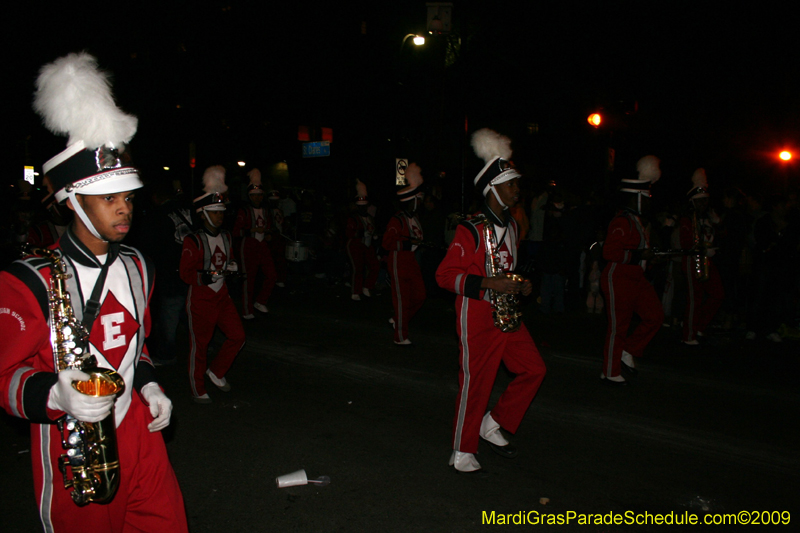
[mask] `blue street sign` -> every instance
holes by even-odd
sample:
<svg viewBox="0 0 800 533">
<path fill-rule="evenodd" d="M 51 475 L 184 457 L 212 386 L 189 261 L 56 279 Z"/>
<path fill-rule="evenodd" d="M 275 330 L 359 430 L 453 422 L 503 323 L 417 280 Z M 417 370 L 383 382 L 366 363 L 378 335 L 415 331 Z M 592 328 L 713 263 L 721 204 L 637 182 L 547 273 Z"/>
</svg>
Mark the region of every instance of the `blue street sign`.
<svg viewBox="0 0 800 533">
<path fill-rule="evenodd" d="M 321 157 L 325 157 L 330 155 L 330 141 L 322 141 L 320 142 L 306 142 L 302 144 L 302 158 Z"/>
</svg>

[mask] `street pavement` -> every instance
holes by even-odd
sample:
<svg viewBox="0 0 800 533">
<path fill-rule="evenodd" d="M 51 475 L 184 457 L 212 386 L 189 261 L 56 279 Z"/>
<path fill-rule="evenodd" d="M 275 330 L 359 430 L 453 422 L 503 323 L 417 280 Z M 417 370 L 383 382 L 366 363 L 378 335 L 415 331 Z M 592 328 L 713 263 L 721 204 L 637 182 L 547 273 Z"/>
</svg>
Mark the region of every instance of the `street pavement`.
<svg viewBox="0 0 800 533">
<path fill-rule="evenodd" d="M 512 442 L 521 450 L 517 459 L 504 459 L 482 446 L 478 458 L 490 475 L 487 479 L 465 478 L 447 466 L 457 386 L 458 355 L 452 299 L 446 295 L 430 298 L 411 326 L 411 349 L 392 344 L 391 295 L 387 289 L 359 303 L 349 299 L 349 288 L 297 274 L 272 296 L 269 314 L 244 323 L 248 341 L 228 375 L 233 390 L 224 394 L 209 383 L 212 405 L 195 405 L 189 394 L 185 349 L 178 365 L 159 368 L 159 377 L 174 405 L 172 425 L 164 432 L 170 456 L 183 490 L 191 532 L 333 531 L 476 531 L 515 520 L 539 531 L 671 531 L 675 526 L 651 524 L 654 515 L 706 517 L 719 513 L 788 511 L 799 523 L 800 463 L 798 440 L 800 341 L 773 344 L 766 340 L 744 341 L 744 331 L 712 331 L 698 348 L 681 345 L 676 328 L 662 328 L 639 363 L 639 374 L 627 388 L 612 388 L 599 380 L 606 318 L 577 309 L 562 315 L 541 315 L 531 301 L 525 306 L 526 322 L 548 367 L 548 375 Z M 28 424 L 4 415 L 0 428 L 1 532 L 40 531 L 31 482 Z M 330 476 L 330 485 L 276 488 L 275 477 L 304 468 L 310 478 Z M 623 519 L 650 520 L 646 525 L 578 524 L 579 519 L 609 520 L 613 512 Z M 501 367 L 491 402 L 496 400 L 512 376 Z M 545 513 L 559 514 L 566 525 L 536 525 Z M 180 339 L 188 349 L 185 328 Z"/>
</svg>

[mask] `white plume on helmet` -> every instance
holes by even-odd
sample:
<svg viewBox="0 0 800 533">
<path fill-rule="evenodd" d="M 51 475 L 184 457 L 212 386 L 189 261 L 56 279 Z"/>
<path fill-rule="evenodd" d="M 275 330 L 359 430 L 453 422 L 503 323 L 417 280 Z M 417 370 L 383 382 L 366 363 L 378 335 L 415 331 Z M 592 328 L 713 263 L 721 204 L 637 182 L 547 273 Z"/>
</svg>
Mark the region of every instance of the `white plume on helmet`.
<svg viewBox="0 0 800 533">
<path fill-rule="evenodd" d="M 637 162 L 637 167 L 639 179 L 643 181 L 647 181 L 652 184 L 658 181 L 661 176 L 661 171 L 659 167 L 660 161 L 658 157 L 651 155 L 643 157 Z"/>
<path fill-rule="evenodd" d="M 423 183 L 423 179 L 421 169 L 416 163 L 411 163 L 407 168 L 405 174 L 406 179 L 409 187 L 414 189 L 418 187 Z"/>
<path fill-rule="evenodd" d="M 262 183 L 261 173 L 259 169 L 254 168 L 246 174 L 249 178 L 251 186 L 261 187 Z"/>
<path fill-rule="evenodd" d="M 471 145 L 476 155 L 482 159 L 487 163 L 498 157 L 506 160 L 510 160 L 512 154 L 511 141 L 508 137 L 502 135 L 488 128 L 484 128 L 475 132 L 471 139 Z"/>
<path fill-rule="evenodd" d="M 86 148 L 95 149 L 103 145 L 116 146 L 129 142 L 136 133 L 138 121 L 136 117 L 124 113 L 115 105 L 108 74 L 97 69 L 97 60 L 86 52 L 70 54 L 42 67 L 36 83 L 37 89 L 34 100 L 34 108 L 42 117 L 47 128 L 54 133 L 68 135 L 68 146 L 82 140 Z"/>
<path fill-rule="evenodd" d="M 709 188 L 708 181 L 705 170 L 702 167 L 695 170 L 692 176 L 692 188 L 687 194 L 691 199 L 708 197 L 710 196 L 708 190 Z"/>
<path fill-rule="evenodd" d="M 221 194 L 227 191 L 228 187 L 225 182 L 225 170 L 223 166 L 219 165 L 208 167 L 203 175 L 204 191 L 207 193 L 217 193 Z"/>
</svg>

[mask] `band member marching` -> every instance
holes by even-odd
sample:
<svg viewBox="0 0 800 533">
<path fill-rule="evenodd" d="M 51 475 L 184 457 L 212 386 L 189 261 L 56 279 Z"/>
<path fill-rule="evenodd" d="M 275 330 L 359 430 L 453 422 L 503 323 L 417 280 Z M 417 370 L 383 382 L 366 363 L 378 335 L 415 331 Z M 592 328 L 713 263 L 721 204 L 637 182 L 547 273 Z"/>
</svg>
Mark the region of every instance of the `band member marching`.
<svg viewBox="0 0 800 533">
<path fill-rule="evenodd" d="M 30 420 L 35 494 L 44 531 L 188 531 L 183 501 L 160 431 L 170 423 L 172 404 L 159 385 L 144 341 L 150 330 L 149 304 L 155 269 L 136 249 L 120 244 L 131 228 L 134 191 L 144 186 L 124 149 L 137 130 L 137 119 L 120 111 L 115 105 L 107 75 L 97 69 L 97 59 L 82 52 L 61 58 L 41 69 L 34 106 L 52 132 L 69 135 L 69 146 L 42 166 L 57 201 L 75 214 L 72 223 L 50 250 L 34 249 L 35 256 L 14 263 L 0 278 L 0 404 L 9 414 Z M 102 383 L 115 392 L 107 396 L 89 389 Z"/>
<path fill-rule="evenodd" d="M 646 156 L 637 162 L 638 179 L 622 179 L 620 191 L 624 199 L 622 208 L 611 221 L 603 248 L 603 256 L 607 263 L 601 276 L 601 285 L 606 302 L 608 322 L 601 379 L 608 384 L 623 385 L 627 383 L 620 370 L 624 367 L 631 375 L 636 373 L 634 357 L 642 356 L 643 351 L 658 330 L 663 319 L 662 305 L 652 285 L 645 277 L 646 262 L 654 257 L 641 216 L 648 212 L 650 203 L 650 186 L 660 178 L 659 160 L 654 156 Z M 639 315 L 641 321 L 632 334 L 627 335 L 633 313 Z"/>
<path fill-rule="evenodd" d="M 346 229 L 346 247 L 351 266 L 351 287 L 352 291 L 351 298 L 356 301 L 360 301 L 362 294 L 369 297 L 378 277 L 379 264 L 374 243 L 375 227 L 374 219 L 368 212 L 369 201 L 367 195 L 367 189 L 364 183 L 358 180 L 356 187 L 357 191 L 356 206 L 357 212 L 348 217 Z"/>
<path fill-rule="evenodd" d="M 269 193 L 268 202 L 268 207 L 271 223 L 267 235 L 268 244 L 276 273 L 276 286 L 281 287 L 285 286 L 287 275 L 286 240 L 287 227 L 288 223 L 285 218 L 280 203 L 280 194 L 278 190 L 273 190 Z"/>
<path fill-rule="evenodd" d="M 248 188 L 249 204 L 241 208 L 238 212 L 233 231 L 236 242 L 237 254 L 242 265 L 242 271 L 244 275 L 242 319 L 254 319 L 254 310 L 264 313 L 268 313 L 267 302 L 277 281 L 277 276 L 268 241 L 275 238 L 271 232 L 272 218 L 268 208 L 264 206 L 264 191 L 261 181 L 261 172 L 257 169 L 253 169 L 248 174 L 250 181 Z M 256 278 L 259 268 L 265 277 L 256 296 Z"/>
<path fill-rule="evenodd" d="M 690 202 L 689 211 L 681 217 L 679 230 L 681 247 L 685 249 L 690 248 L 696 249 L 700 253 L 683 257 L 682 268 L 687 280 L 687 298 L 682 335 L 682 342 L 690 346 L 700 344 L 696 337 L 702 334 L 713 319 L 724 300 L 724 289 L 719 272 L 712 259 L 716 250 L 713 246 L 715 234 L 715 225 L 720 220 L 713 211 L 709 209 L 709 189 L 705 170 L 701 168 L 695 171 L 692 177 L 693 188 L 687 193 Z"/>
<path fill-rule="evenodd" d="M 460 473 L 486 476 L 485 472 L 475 456 L 480 440 L 485 441 L 494 452 L 506 458 L 516 457 L 517 452 L 500 430 L 500 427 L 514 434 L 547 373 L 544 363 L 526 327 L 522 322 L 516 301 L 519 294 L 528 295 L 533 291 L 530 281 L 509 275 L 517 266 L 519 237 L 519 228 L 508 210 L 519 201 L 519 174 L 510 164 L 510 140 L 489 129 L 481 129 L 472 136 L 472 147 L 487 164 L 474 179 L 475 187 L 485 198 L 485 204 L 479 215 L 460 223 L 446 256 L 438 268 L 436 276 L 439 286 L 456 293 L 456 329 L 460 347 L 459 392 L 456 403 L 450 464 Z M 486 410 L 499 366 L 501 362 L 516 376 L 490 411 Z"/>
<path fill-rule="evenodd" d="M 406 170 L 407 186 L 398 191 L 397 195 L 402 207 L 389 221 L 382 240 L 382 247 L 389 252 L 386 258 L 388 272 L 390 277 L 394 314 L 391 321 L 394 327 L 394 344 L 402 346 L 412 345 L 408 337 L 409 323 L 424 303 L 426 296 L 421 270 L 414 253 L 423 239 L 423 231 L 417 213 L 421 206 L 424 194 L 420 188 L 423 182 L 421 171 L 418 165 L 411 163 Z"/>
<path fill-rule="evenodd" d="M 189 358 L 189 374 L 191 390 L 195 402 L 205 404 L 212 402 L 206 391 L 204 379 L 206 375 L 212 383 L 223 392 L 229 391 L 231 387 L 225 376 L 245 342 L 245 335 L 239 315 L 228 291 L 225 276 L 231 272 L 237 272 L 237 265 L 232 259 L 232 243 L 230 233 L 221 229 L 226 209 L 223 196 L 227 189 L 225 182 L 225 169 L 221 166 L 212 166 L 204 172 L 204 189 L 206 193 L 194 200 L 194 206 L 201 219 L 201 228 L 184 239 L 180 268 L 181 279 L 190 285 L 187 300 L 191 346 Z M 227 338 L 212 363 L 207 365 L 207 348 L 217 326 Z"/>
</svg>

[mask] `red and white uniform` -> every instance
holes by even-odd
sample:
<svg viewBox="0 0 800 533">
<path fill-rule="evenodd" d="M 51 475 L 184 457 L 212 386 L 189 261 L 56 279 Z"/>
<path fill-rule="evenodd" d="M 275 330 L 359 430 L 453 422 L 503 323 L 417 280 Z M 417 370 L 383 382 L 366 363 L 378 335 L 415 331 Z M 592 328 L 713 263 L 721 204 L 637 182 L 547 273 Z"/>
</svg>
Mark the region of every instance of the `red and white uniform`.
<svg viewBox="0 0 800 533">
<path fill-rule="evenodd" d="M 683 271 L 687 281 L 686 309 L 683 322 L 682 341 L 694 341 L 698 333 L 703 333 L 716 314 L 724 300 L 724 289 L 720 275 L 711 256 L 715 250 L 711 247 L 708 251 L 709 257 L 709 279 L 704 281 L 697 280 L 694 263 L 697 256 L 693 255 L 688 255 L 684 257 L 681 263 Z M 696 245 L 695 241 L 692 217 L 683 215 L 680 220 L 680 227 L 679 231 L 681 248 L 690 249 Z M 713 244 L 715 233 L 714 227 L 708 218 L 701 218 L 697 221 L 701 229 L 700 237 L 708 248 Z"/>
<path fill-rule="evenodd" d="M 269 207 L 254 208 L 249 204 L 238 211 L 233 231 L 237 244 L 237 252 L 245 278 L 243 290 L 243 313 L 248 316 L 254 313 L 254 302 L 265 306 L 277 280 L 277 276 L 269 244 L 272 237 L 269 232 L 272 226 L 272 218 L 269 213 Z M 260 268 L 265 278 L 257 295 L 255 286 L 256 276 Z M 263 233 L 252 232 L 257 228 L 265 228 Z"/>
<path fill-rule="evenodd" d="M 90 331 L 90 349 L 100 367 L 116 369 L 127 385 L 115 405 L 121 484 L 110 504 L 78 507 L 64 487 L 57 460 L 64 452 L 61 443 L 62 435 L 55 422 L 66 414 L 47 408 L 50 389 L 57 381 L 56 365 L 50 339 L 49 314 L 47 291 L 50 287 L 50 262 L 44 259 L 32 258 L 15 262 L 7 271 L 0 273 L 0 331 L 4 332 L 0 345 L 0 404 L 8 413 L 31 421 L 34 488 L 44 531 L 84 531 L 88 526 L 100 531 L 187 531 L 183 499 L 160 432 L 149 433 L 147 426 L 153 419 L 139 392 L 144 385 L 155 381 L 155 373 L 144 343 L 150 329 L 149 300 L 153 282 L 153 268 L 135 248 L 112 244 L 107 257 L 96 257 L 68 230 L 54 248 L 60 250 L 70 277 L 66 283 L 76 317 L 82 320 L 85 303 L 91 295 L 102 266 L 107 259 L 110 263 L 100 299 L 100 309 Z"/>
<path fill-rule="evenodd" d="M 189 372 L 192 394 L 196 397 L 203 396 L 206 392 L 204 379 L 207 368 L 219 379 L 225 376 L 245 342 L 245 335 L 241 320 L 227 288 L 224 278 L 213 281 L 209 275 L 200 272 L 206 270 L 225 270 L 231 259 L 231 237 L 227 231 L 220 231 L 215 237 L 202 229 L 184 238 L 180 267 L 180 276 L 183 281 L 190 285 L 187 297 L 187 314 L 189 319 L 190 341 Z M 225 341 L 211 365 L 207 365 L 207 348 L 217 325 L 226 337 Z"/>
<path fill-rule="evenodd" d="M 603 256 L 607 263 L 601 276 L 601 286 L 606 302 L 608 325 L 604 351 L 603 374 L 607 377 L 615 377 L 620 375 L 620 363 L 623 350 L 636 357 L 642 356 L 643 351 L 658 330 L 663 319 L 663 311 L 661 303 L 653 287 L 644 275 L 645 263 L 636 251 L 649 248 L 649 241 L 639 216 L 633 210 L 623 209 L 611 220 L 603 248 Z M 628 336 L 628 332 L 633 312 L 640 316 L 641 321 L 632 334 Z"/>
<path fill-rule="evenodd" d="M 363 288 L 373 289 L 377 280 L 379 269 L 379 264 L 374 243 L 375 224 L 372 217 L 356 214 L 348 218 L 346 229 L 346 248 L 351 264 L 351 282 L 352 294 L 361 295 Z"/>
<path fill-rule="evenodd" d="M 394 311 L 394 322 L 395 328 L 394 341 L 399 342 L 408 339 L 408 324 L 424 303 L 426 296 L 424 284 L 420 268 L 414 253 L 417 247 L 411 243 L 410 239 L 422 239 L 423 235 L 421 225 L 417 216 L 409 217 L 404 211 L 400 211 L 392 217 L 388 224 L 382 240 L 382 247 L 389 252 L 386 261 L 392 287 L 392 296 Z"/>
<path fill-rule="evenodd" d="M 483 222 L 473 219 L 461 223 L 444 259 L 437 269 L 436 278 L 440 287 L 456 293 L 456 326 L 460 347 L 459 393 L 457 398 L 453 432 L 453 450 L 467 453 L 477 453 L 480 429 L 501 360 L 516 376 L 491 411 L 491 416 L 503 428 L 512 433 L 516 431 L 546 373 L 546 367 L 524 323 L 515 331 L 505 333 L 495 326 L 488 290 L 481 289 L 481 283 L 487 275 L 488 258 L 483 236 Z M 519 237 L 517 222 L 509 218 L 504 224 L 494 226 L 494 238 L 503 240 L 496 244 L 503 271 L 512 271 L 516 266 Z M 491 221 L 499 222 L 491 213 Z"/>
</svg>

